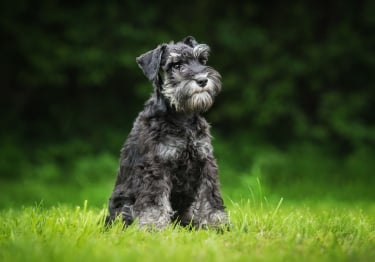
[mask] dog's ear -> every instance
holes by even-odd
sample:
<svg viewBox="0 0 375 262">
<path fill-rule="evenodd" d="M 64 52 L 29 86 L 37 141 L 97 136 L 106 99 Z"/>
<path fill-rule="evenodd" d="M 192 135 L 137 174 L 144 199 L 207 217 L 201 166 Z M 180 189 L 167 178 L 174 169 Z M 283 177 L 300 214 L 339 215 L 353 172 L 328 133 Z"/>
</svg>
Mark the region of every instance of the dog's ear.
<svg viewBox="0 0 375 262">
<path fill-rule="evenodd" d="M 138 65 L 142 70 L 145 75 L 150 81 L 154 81 L 159 71 L 161 60 L 162 55 L 167 45 L 165 44 L 161 44 L 155 49 L 147 52 L 136 58 L 136 61 Z"/>
<path fill-rule="evenodd" d="M 194 46 L 198 45 L 198 43 L 195 39 L 195 38 L 191 36 L 187 36 L 182 42 L 191 47 L 196 47 Z"/>
</svg>

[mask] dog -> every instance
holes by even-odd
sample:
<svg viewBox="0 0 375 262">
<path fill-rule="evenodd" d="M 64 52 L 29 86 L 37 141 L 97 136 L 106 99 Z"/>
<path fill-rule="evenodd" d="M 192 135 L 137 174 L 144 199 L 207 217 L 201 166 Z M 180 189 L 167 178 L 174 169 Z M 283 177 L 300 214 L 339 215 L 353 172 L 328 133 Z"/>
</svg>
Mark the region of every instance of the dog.
<svg viewBox="0 0 375 262">
<path fill-rule="evenodd" d="M 207 65 L 210 48 L 205 44 L 198 44 L 194 37 L 189 36 L 177 43 L 162 44 L 135 59 L 145 76 L 153 83 L 153 93 L 136 119 L 132 129 L 121 151 L 118 174 L 113 192 L 109 201 L 109 214 L 106 220 L 107 224 L 112 223 L 119 215 L 126 226 L 137 220 L 140 228 L 155 229 L 163 229 L 174 221 L 183 226 L 192 226 L 196 228 L 218 228 L 228 224 L 228 218 L 220 191 L 219 185 L 217 164 L 213 154 L 213 148 L 211 143 L 210 126 L 202 115 L 212 106 L 215 98 L 221 89 L 221 76 L 216 70 Z"/>
</svg>

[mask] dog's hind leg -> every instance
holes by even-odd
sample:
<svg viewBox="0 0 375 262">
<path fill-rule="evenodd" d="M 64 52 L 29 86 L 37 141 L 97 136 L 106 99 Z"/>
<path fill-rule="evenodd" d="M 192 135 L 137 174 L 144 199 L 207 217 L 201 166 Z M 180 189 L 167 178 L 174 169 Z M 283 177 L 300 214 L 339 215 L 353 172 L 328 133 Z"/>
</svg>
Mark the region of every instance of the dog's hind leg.
<svg viewBox="0 0 375 262">
<path fill-rule="evenodd" d="M 134 197 L 126 193 L 125 188 L 124 190 L 124 185 L 117 185 L 109 201 L 109 214 L 106 219 L 106 223 L 104 224 L 108 225 L 112 224 L 116 217 L 121 216 L 122 221 L 124 222 L 125 226 L 129 225 L 133 222 L 134 218 L 133 206 L 135 201 Z"/>
</svg>

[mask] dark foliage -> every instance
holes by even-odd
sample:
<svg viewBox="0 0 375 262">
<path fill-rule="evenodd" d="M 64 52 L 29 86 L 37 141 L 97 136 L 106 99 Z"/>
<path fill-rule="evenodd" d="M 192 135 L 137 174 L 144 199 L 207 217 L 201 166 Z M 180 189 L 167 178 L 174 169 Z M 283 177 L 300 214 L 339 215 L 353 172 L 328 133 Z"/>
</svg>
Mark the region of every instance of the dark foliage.
<svg viewBox="0 0 375 262">
<path fill-rule="evenodd" d="M 0 13 L 1 96 L 0 101 L 2 157 L 1 174 L 12 175 L 7 163 L 22 162 L 25 154 L 36 161 L 38 147 L 44 144 L 57 144 L 69 141 L 80 141 L 89 148 L 78 146 L 68 152 L 55 154 L 58 161 L 64 162 L 67 154 L 71 157 L 86 151 L 117 150 L 135 116 L 152 90 L 136 64 L 135 58 L 160 43 L 180 39 L 187 35 L 194 35 L 198 41 L 209 43 L 214 54 L 210 62 L 223 75 L 223 90 L 208 118 L 222 135 L 228 137 L 239 132 L 244 136 L 254 136 L 280 147 L 300 141 L 310 141 L 326 145 L 337 154 L 346 154 L 358 148 L 375 144 L 375 15 L 374 1 L 284 1 L 279 3 L 260 1 L 237 1 L 220 4 L 216 1 L 190 1 L 179 4 L 166 1 L 34 1 L 16 0 L 1 2 Z M 12 146 L 16 143 L 21 148 L 19 152 Z M 124 134 L 116 139 L 112 134 Z"/>
</svg>

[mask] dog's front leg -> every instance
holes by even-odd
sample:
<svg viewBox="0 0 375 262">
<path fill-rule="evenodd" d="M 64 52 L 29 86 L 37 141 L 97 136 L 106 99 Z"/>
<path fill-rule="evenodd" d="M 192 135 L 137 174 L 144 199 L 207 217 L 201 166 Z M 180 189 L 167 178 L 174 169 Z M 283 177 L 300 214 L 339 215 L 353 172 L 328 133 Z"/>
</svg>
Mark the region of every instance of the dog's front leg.
<svg viewBox="0 0 375 262">
<path fill-rule="evenodd" d="M 167 179 L 160 178 L 158 175 L 149 175 L 143 179 L 142 188 L 139 193 L 136 199 L 134 206 L 134 212 L 135 216 L 138 220 L 139 226 L 146 229 L 151 230 L 159 230 L 164 228 L 170 223 L 173 213 L 170 201 L 170 185 Z"/>
<path fill-rule="evenodd" d="M 195 201 L 192 205 L 190 211 L 192 218 L 193 225 L 202 228 L 212 227 L 217 228 L 229 225 L 228 217 L 225 211 L 225 209 L 219 188 L 219 184 L 217 174 L 217 168 L 216 163 L 214 159 L 208 159 L 202 171 L 201 181 L 197 196 Z"/>
</svg>

